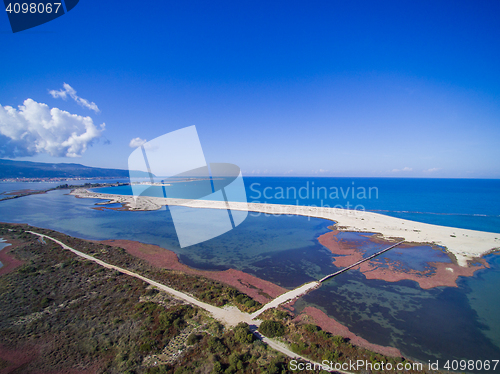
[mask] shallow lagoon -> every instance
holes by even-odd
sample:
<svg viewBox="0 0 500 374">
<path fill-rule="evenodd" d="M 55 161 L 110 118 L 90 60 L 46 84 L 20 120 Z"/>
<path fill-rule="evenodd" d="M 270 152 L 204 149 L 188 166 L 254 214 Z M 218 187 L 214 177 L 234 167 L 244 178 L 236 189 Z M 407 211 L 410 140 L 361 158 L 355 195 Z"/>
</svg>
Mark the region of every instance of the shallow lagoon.
<svg viewBox="0 0 500 374">
<path fill-rule="evenodd" d="M 5 240 L 2 238 L 0 238 L 0 251 L 11 244 L 8 243 L 5 243 Z M 1 261 L 0 264 L 0 268 L 4 266 L 3 265 Z"/>
<path fill-rule="evenodd" d="M 47 194 L 29 196 L 0 203 L 0 216 L 2 221 L 25 223 L 52 229 L 85 239 L 129 239 L 158 245 L 175 251 L 182 262 L 194 267 L 213 270 L 235 268 L 288 288 L 293 288 L 305 282 L 318 279 L 336 270 L 331 252 L 318 243 L 317 237 L 329 231 L 330 221 L 296 216 L 269 216 L 251 212 L 246 221 L 232 231 L 206 242 L 186 248 L 179 247 L 168 209 L 150 212 L 135 212 L 93 209 L 100 200 L 80 199 L 67 195 L 68 191 L 52 191 Z M 491 255 L 486 258 L 492 268 L 478 271 L 474 277 L 459 279 L 458 288 L 436 288 L 424 291 L 413 281 L 391 283 L 379 280 L 367 280 L 358 270 L 352 270 L 326 282 L 320 289 L 305 296 L 295 304 L 299 312 L 307 305 L 318 307 L 362 337 L 373 343 L 395 346 L 407 356 L 423 360 L 463 358 L 472 359 L 492 359 L 500 357 L 500 301 L 496 291 L 500 282 L 500 256 Z M 427 255 L 431 261 L 450 261 L 440 252 L 424 246 L 407 250 L 394 249 L 383 255 L 403 262 L 405 266 L 419 270 L 424 269 Z M 366 256 L 384 246 L 370 241 L 368 235 L 342 232 L 343 239 L 359 241 L 366 250 Z"/>
</svg>

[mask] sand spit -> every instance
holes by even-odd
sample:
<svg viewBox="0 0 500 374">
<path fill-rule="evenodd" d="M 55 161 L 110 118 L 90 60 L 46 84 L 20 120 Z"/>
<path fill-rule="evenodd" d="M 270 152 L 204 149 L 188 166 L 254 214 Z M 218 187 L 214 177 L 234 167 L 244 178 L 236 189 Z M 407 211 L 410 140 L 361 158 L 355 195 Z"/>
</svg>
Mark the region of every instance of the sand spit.
<svg viewBox="0 0 500 374">
<path fill-rule="evenodd" d="M 230 208 L 234 210 L 250 211 L 271 214 L 301 215 L 331 220 L 336 222 L 336 229 L 343 231 L 367 232 L 378 233 L 386 240 L 399 240 L 403 239 L 408 242 L 437 245 L 443 247 L 456 258 L 458 264 L 463 267 L 467 266 L 467 262 L 500 248 L 500 234 L 434 225 L 396 218 L 376 213 L 335 208 L 252 203 L 229 202 Z M 138 197 L 97 193 L 82 189 L 75 189 L 70 193 L 80 198 L 104 199 L 109 201 L 100 204 L 120 203 L 130 210 L 156 210 L 165 205 L 179 205 L 196 208 L 227 209 L 225 202 L 200 200 L 174 199 L 142 196 Z"/>
</svg>

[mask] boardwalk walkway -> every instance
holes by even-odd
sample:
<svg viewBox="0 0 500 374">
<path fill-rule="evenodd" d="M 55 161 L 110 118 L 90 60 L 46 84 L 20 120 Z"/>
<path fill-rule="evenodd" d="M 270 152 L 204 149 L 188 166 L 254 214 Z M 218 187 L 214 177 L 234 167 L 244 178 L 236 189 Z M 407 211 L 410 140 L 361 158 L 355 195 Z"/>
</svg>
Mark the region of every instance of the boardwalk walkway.
<svg viewBox="0 0 500 374">
<path fill-rule="evenodd" d="M 336 272 L 326 276 L 320 280 L 318 281 L 321 283 L 342 273 L 366 261 L 368 261 L 375 257 L 380 255 L 385 252 L 403 243 L 405 241 L 401 241 L 370 256 L 359 261 L 340 270 Z"/>
<path fill-rule="evenodd" d="M 311 289 L 316 288 L 320 285 L 320 282 L 315 281 L 313 282 L 307 283 L 299 287 L 285 293 L 277 297 L 270 302 L 264 305 L 262 308 L 251 314 L 251 318 L 253 319 L 259 316 L 260 314 L 269 309 L 274 308 L 284 303 L 299 297 L 305 294 L 311 290 Z"/>
</svg>

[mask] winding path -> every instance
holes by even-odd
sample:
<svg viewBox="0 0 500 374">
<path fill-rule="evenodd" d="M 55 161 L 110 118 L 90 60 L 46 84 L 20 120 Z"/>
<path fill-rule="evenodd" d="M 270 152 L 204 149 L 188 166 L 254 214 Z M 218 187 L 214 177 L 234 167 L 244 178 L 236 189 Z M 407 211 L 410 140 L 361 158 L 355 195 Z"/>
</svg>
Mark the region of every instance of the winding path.
<svg viewBox="0 0 500 374">
<path fill-rule="evenodd" d="M 92 256 L 76 250 L 60 241 L 49 236 L 31 231 L 26 231 L 32 234 L 36 235 L 43 239 L 44 238 L 50 239 L 78 256 L 94 262 L 106 268 L 118 271 L 124 274 L 137 278 L 166 292 L 177 298 L 199 307 L 211 313 L 215 318 L 232 326 L 236 325 L 240 322 L 245 322 L 256 326 L 260 325 L 260 321 L 253 321 L 250 314 L 242 312 L 235 307 L 220 308 L 200 301 L 191 296 L 138 274 L 117 266 L 107 263 Z"/>
<path fill-rule="evenodd" d="M 213 317 L 231 326 L 234 326 L 241 322 L 245 322 L 251 326 L 253 331 L 254 335 L 272 348 L 291 358 L 303 360 L 319 367 L 320 364 L 305 357 L 299 355 L 293 352 L 281 343 L 273 339 L 266 337 L 259 333 L 256 329 L 260 324 L 261 320 L 253 320 L 266 310 L 276 307 L 283 303 L 296 298 L 319 286 L 321 282 L 314 281 L 303 285 L 279 296 L 252 314 L 242 312 L 235 307 L 229 307 L 221 308 L 199 301 L 193 297 L 138 274 L 117 266 L 107 263 L 92 256 L 77 250 L 52 237 L 31 231 L 26 231 L 37 236 L 45 243 L 44 238 L 49 239 L 60 245 L 63 248 L 70 251 L 76 255 L 96 263 L 102 266 L 139 279 L 164 291 L 175 297 L 206 310 L 213 315 Z M 326 277 L 329 278 L 352 267 L 351 266 Z M 375 254 L 378 255 L 401 243 L 397 244 L 384 250 Z M 349 372 L 341 370 L 334 370 L 345 374 L 354 374 Z M 370 256 L 367 260 L 375 256 Z"/>
</svg>

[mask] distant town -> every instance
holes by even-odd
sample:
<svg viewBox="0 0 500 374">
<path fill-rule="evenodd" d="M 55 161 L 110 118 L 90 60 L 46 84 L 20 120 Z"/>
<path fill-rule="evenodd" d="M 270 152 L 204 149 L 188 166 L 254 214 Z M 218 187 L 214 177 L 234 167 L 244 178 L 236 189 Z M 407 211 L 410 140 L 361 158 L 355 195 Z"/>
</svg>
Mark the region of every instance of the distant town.
<svg viewBox="0 0 500 374">
<path fill-rule="evenodd" d="M 42 182 L 49 183 L 54 183 L 70 181 L 93 180 L 98 180 L 121 179 L 125 179 L 122 177 L 72 177 L 66 178 L 62 177 L 48 178 L 23 178 L 17 177 L 19 178 L 0 178 L 0 182 L 4 182 L 33 183 L 38 183 Z M 116 182 L 121 185 L 127 185 L 130 183 L 126 183 Z"/>
</svg>

